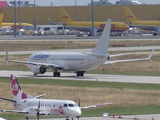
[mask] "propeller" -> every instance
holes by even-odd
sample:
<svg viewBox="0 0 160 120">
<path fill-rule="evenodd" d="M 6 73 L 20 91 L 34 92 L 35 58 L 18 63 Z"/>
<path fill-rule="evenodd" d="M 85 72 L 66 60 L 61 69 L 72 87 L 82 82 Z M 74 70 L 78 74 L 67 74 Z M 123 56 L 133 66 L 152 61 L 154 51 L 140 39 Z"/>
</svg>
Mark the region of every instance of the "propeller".
<svg viewBox="0 0 160 120">
<path fill-rule="evenodd" d="M 37 112 L 37 120 L 39 120 L 39 117 L 40 113 L 39 115 L 40 111 L 40 98 L 39 100 Z"/>
<path fill-rule="evenodd" d="M 80 109 L 80 99 L 79 97 L 78 106 Z M 78 119 L 79 120 L 80 116 L 76 116 Z"/>
<path fill-rule="evenodd" d="M 79 97 L 78 105 L 80 108 L 80 99 Z"/>
</svg>

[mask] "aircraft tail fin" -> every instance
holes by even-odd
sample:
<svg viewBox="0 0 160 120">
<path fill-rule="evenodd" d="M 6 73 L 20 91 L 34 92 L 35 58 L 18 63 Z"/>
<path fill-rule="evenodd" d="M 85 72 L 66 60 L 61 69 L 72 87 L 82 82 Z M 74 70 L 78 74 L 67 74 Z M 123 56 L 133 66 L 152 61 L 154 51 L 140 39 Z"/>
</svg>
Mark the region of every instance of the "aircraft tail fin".
<svg viewBox="0 0 160 120">
<path fill-rule="evenodd" d="M 66 22 L 64 23 L 70 22 L 74 22 L 70 17 L 66 11 L 63 9 L 65 8 L 59 7 L 60 14 L 62 18 L 62 22 Z"/>
<path fill-rule="evenodd" d="M 2 25 L 4 14 L 0 14 L 0 28 L 4 27 Z"/>
<path fill-rule="evenodd" d="M 23 93 L 17 79 L 14 75 L 11 74 L 10 76 L 11 80 L 11 84 L 13 97 L 15 101 L 23 99 L 33 99 L 35 98 L 25 93 Z"/>
<path fill-rule="evenodd" d="M 104 28 L 101 36 L 99 42 L 96 47 L 92 50 L 90 51 L 93 55 L 94 54 L 101 56 L 106 56 L 108 53 L 109 40 L 110 34 L 111 23 L 111 19 L 108 19 Z"/>
<path fill-rule="evenodd" d="M 134 15 L 131 11 L 127 6 L 124 6 L 124 10 L 128 21 L 131 22 L 135 21 L 139 21 Z"/>
</svg>

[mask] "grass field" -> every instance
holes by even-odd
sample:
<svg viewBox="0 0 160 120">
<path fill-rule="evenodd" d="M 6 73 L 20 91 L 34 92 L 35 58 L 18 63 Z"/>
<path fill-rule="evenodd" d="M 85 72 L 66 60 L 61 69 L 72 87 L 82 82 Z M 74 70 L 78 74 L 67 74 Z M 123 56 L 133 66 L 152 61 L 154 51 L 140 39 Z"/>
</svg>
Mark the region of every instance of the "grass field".
<svg viewBox="0 0 160 120">
<path fill-rule="evenodd" d="M 158 84 L 148 84 L 126 83 L 106 82 L 86 81 L 56 80 L 40 79 L 18 78 L 19 82 L 23 91 L 24 92 L 29 94 L 33 96 L 37 96 L 37 95 L 46 93 L 47 94 L 44 98 L 51 99 L 49 98 L 60 99 L 68 99 L 73 100 L 77 103 L 80 97 L 81 102 L 81 106 L 86 106 L 96 104 L 104 103 L 108 102 L 112 102 L 113 104 L 107 106 L 89 110 L 83 112 L 82 116 L 101 116 L 104 112 L 108 112 L 110 116 L 111 115 L 113 114 L 118 115 L 139 114 L 159 113 L 160 105 L 160 97 L 159 99 L 160 91 L 160 85 Z M 11 91 L 10 82 L 9 78 L 0 78 L 0 82 L 2 87 L 0 87 L 0 91 L 6 91 L 0 93 L 0 96 L 2 96 L 6 98 L 12 99 Z M 8 103 L 1 101 L 0 103 L 1 109 L 13 109 L 11 105 Z M 17 117 L 22 118 L 25 116 L 19 115 L 15 115 L 15 114 L 12 116 L 19 116 Z M 5 116 L 7 119 L 8 117 L 4 114 L 0 116 Z"/>
<path fill-rule="evenodd" d="M 28 41 L 30 42 L 22 41 L 17 41 L 9 42 L 5 41 L 7 42 L 0 42 L 0 51 L 6 51 L 7 48 L 9 52 L 10 51 L 31 50 L 43 50 L 60 49 L 77 49 L 90 48 L 94 48 L 97 44 L 99 42 L 95 41 L 44 41 L 46 42 L 40 41 Z M 130 47 L 147 46 L 159 46 L 160 44 L 159 40 L 154 40 L 142 41 L 138 41 L 132 40 L 134 41 L 128 40 L 120 40 L 114 41 L 110 40 L 109 44 L 110 48 L 112 45 L 127 45 L 125 46 Z"/>
</svg>

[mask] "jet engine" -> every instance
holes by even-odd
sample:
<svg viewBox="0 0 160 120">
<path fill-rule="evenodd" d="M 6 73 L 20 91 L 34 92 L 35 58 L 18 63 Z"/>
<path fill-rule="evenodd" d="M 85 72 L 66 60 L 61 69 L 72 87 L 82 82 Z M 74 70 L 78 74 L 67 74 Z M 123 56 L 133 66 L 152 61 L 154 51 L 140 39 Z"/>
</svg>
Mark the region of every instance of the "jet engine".
<svg viewBox="0 0 160 120">
<path fill-rule="evenodd" d="M 44 74 L 46 72 L 46 68 L 45 68 L 41 66 L 33 66 L 31 71 L 35 74 Z"/>
</svg>

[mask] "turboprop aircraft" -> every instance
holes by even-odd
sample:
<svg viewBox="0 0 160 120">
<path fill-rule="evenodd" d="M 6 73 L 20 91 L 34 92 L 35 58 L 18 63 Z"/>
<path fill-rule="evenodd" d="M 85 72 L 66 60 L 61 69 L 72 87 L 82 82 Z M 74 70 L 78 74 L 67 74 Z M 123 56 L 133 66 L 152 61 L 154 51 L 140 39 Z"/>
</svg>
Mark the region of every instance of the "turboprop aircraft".
<svg viewBox="0 0 160 120">
<path fill-rule="evenodd" d="M 25 115 L 27 120 L 30 117 L 37 117 L 38 120 L 39 120 L 39 116 L 62 116 L 68 118 L 65 120 L 69 120 L 69 118 L 79 118 L 79 117 L 81 114 L 81 110 L 98 107 L 101 106 L 112 104 L 113 103 L 106 103 L 98 105 L 93 105 L 84 107 L 80 107 L 80 100 L 78 106 L 74 101 L 70 100 L 66 100 L 50 99 L 37 99 L 43 96 L 45 94 L 34 97 L 22 92 L 21 88 L 15 76 L 11 74 L 11 82 L 12 92 L 14 100 L 12 100 L 4 98 L 0 98 L 0 100 L 6 101 L 12 103 L 15 109 L 18 109 L 16 110 L 0 110 L 2 112 L 7 112 L 20 113 Z"/>
<path fill-rule="evenodd" d="M 158 32 L 159 34 L 160 32 L 160 21 L 142 21 L 138 20 L 135 16 L 127 6 L 124 6 L 124 9 L 127 19 L 130 23 L 130 27 L 137 27 L 141 29 L 150 31 L 154 31 L 153 35 L 156 36 Z"/>
<path fill-rule="evenodd" d="M 110 31 L 111 19 L 109 19 L 106 24 L 101 36 L 98 44 L 94 49 L 89 52 L 41 52 L 30 55 L 27 61 L 23 61 L 11 60 L 8 59 L 8 52 L 6 52 L 6 60 L 7 62 L 11 62 L 27 64 L 27 65 L 33 73 L 35 75 L 39 74 L 43 74 L 45 73 L 47 69 L 51 69 L 54 71 L 53 76 L 56 77 L 60 77 L 60 72 L 58 71 L 72 71 L 76 73 L 78 77 L 79 76 L 83 76 L 85 72 L 85 71 L 89 70 L 94 69 L 104 64 L 108 64 L 110 65 L 114 63 L 123 62 L 136 61 L 145 60 L 149 60 L 151 57 L 154 50 L 153 50 L 147 58 L 135 59 L 124 60 L 108 61 L 110 57 L 121 56 L 123 55 L 134 54 L 132 53 L 119 54 L 113 55 L 109 55 L 108 53 L 109 39 L 110 35 Z"/>
</svg>

